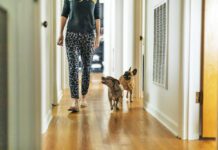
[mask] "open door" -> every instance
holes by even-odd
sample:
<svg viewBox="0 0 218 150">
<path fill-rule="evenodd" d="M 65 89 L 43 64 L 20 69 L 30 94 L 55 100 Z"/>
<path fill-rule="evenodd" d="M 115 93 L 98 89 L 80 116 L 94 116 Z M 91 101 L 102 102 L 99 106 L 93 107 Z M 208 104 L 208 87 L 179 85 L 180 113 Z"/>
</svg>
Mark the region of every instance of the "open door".
<svg viewBox="0 0 218 150">
<path fill-rule="evenodd" d="M 141 31 L 140 42 L 141 40 L 140 47 L 141 52 L 140 67 L 141 72 L 140 83 L 141 83 L 140 85 L 141 89 L 140 87 L 141 91 L 140 89 L 140 95 L 141 99 L 143 97 L 144 89 L 144 81 L 145 71 L 144 73 L 145 69 L 144 71 L 145 67 L 144 69 L 145 64 L 144 66 L 145 60 L 144 62 L 145 54 L 145 37 L 146 31 L 145 27 L 146 28 L 145 24 L 146 18 L 146 12 L 145 14 L 146 8 L 146 0 L 141 0 Z"/>
<path fill-rule="evenodd" d="M 218 23 L 218 1 L 216 0 L 204 0 L 203 9 L 204 7 L 203 32 L 203 51 L 202 80 L 203 99 L 202 106 L 202 137 L 205 138 L 212 138 L 216 137 L 217 129 L 217 109 L 218 87 L 218 40 L 217 42 L 218 36 L 218 29 L 217 31 Z"/>
<path fill-rule="evenodd" d="M 8 59 L 6 58 L 8 58 L 7 41 L 7 34 L 8 36 L 7 29 L 7 11 L 0 7 L 0 149 L 8 149 L 8 144 L 7 146 L 8 140 L 7 142 L 8 136 L 8 114 L 7 116 L 8 108 L 7 110 L 8 106 L 8 73 L 7 75 L 8 69 L 8 62 L 7 64 Z"/>
<path fill-rule="evenodd" d="M 135 31 L 137 38 L 135 39 L 136 45 L 135 44 L 135 49 L 138 49 L 134 52 L 135 54 L 135 64 L 138 70 L 138 72 L 136 78 L 136 85 L 134 93 L 136 93 L 136 97 L 141 98 L 143 98 L 144 84 L 144 59 L 145 41 L 145 24 L 146 16 L 145 12 L 146 6 L 146 0 L 139 0 L 133 3 L 135 3 L 135 9 L 136 11 L 134 16 L 136 20 L 135 21 Z"/>
</svg>

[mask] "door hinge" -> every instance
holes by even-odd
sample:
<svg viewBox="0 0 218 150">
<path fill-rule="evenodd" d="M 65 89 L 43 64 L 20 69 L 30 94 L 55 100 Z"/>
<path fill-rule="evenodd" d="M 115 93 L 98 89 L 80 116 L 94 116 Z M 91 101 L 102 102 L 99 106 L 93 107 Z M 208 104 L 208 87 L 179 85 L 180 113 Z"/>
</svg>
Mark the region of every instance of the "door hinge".
<svg viewBox="0 0 218 150">
<path fill-rule="evenodd" d="M 196 103 L 202 104 L 203 100 L 203 93 L 201 92 L 196 92 Z"/>
</svg>

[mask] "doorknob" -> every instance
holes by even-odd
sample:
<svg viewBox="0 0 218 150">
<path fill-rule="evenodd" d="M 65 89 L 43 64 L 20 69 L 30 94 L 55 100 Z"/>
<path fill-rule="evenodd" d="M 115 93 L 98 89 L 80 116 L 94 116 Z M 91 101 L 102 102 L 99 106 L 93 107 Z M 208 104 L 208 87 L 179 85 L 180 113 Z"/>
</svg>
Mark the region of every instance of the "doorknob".
<svg viewBox="0 0 218 150">
<path fill-rule="evenodd" d="M 43 25 L 46 29 L 48 25 L 48 24 L 47 20 L 46 22 L 45 20 L 42 24 L 42 27 Z"/>
</svg>

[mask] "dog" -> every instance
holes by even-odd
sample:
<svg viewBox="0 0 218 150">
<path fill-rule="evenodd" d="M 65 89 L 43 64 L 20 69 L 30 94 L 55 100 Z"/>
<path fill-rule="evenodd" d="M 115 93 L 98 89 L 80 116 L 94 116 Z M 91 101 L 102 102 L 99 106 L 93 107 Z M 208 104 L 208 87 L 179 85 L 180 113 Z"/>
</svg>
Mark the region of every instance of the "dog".
<svg viewBox="0 0 218 150">
<path fill-rule="evenodd" d="M 127 91 L 126 99 L 127 98 L 128 100 L 128 95 L 130 92 L 130 102 L 133 102 L 132 97 L 132 95 L 134 87 L 134 79 L 133 77 L 137 74 L 137 70 L 136 68 L 133 70 L 132 71 L 130 66 L 130 69 L 123 74 L 125 75 L 122 75 L 119 79 L 120 83 L 123 87 L 123 89 Z"/>
<path fill-rule="evenodd" d="M 108 88 L 108 96 L 110 104 L 111 109 L 112 111 L 115 106 L 116 110 L 119 110 L 118 103 L 121 102 L 122 102 L 123 94 L 123 90 L 121 86 L 120 87 L 120 83 L 119 80 L 116 79 L 112 77 L 108 76 L 106 77 L 102 77 L 102 84 L 106 85 Z"/>
</svg>

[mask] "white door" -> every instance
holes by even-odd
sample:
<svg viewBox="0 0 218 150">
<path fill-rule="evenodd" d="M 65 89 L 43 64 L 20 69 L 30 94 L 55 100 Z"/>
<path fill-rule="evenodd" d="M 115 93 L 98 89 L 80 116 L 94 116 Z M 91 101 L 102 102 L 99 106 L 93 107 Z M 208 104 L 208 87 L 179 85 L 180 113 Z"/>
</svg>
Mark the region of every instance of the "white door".
<svg viewBox="0 0 218 150">
<path fill-rule="evenodd" d="M 40 131 L 41 118 L 40 117 L 40 98 L 41 100 L 40 93 L 40 74 L 41 76 L 40 62 L 41 58 L 40 57 L 39 28 L 40 21 L 38 7 L 39 9 L 39 4 L 38 0 L 18 0 L 0 0 L 0 7 L 7 10 L 8 16 L 7 26 L 7 30 L 3 29 L 5 25 L 0 23 L 0 36 L 5 36 L 6 33 L 9 38 L 1 39 L 0 43 L 8 43 L 8 47 L 1 49 L 2 46 L 0 46 L 1 51 L 7 50 L 8 59 L 6 61 L 0 58 L 1 61 L 0 64 L 3 62 L 7 62 L 4 67 L 7 67 L 8 71 L 8 88 L 3 87 L 8 90 L 8 109 L 8 119 L 7 123 L 8 133 L 8 147 L 0 147 L 0 149 L 21 150 L 30 149 L 35 150 L 39 150 L 41 146 L 40 143 L 41 136 Z M 1 79 L 3 78 L 6 82 L 5 75 L 5 68 L 1 67 L 0 66 L 0 70 L 4 69 L 3 77 L 1 71 L 0 72 Z M 0 21 L 5 21 L 3 13 L 0 17 Z M 1 52 L 0 57 L 6 55 Z M 4 85 L 5 83 L 0 81 L 1 85 Z M 4 121 L 1 116 L 0 121 Z M 5 141 L 0 139 L 0 143 Z M 6 137 L 3 136 L 6 141 Z M 1 115 L 4 114 L 0 112 Z M 7 39 L 7 42 L 4 40 Z M 0 123 L 0 127 L 2 126 Z M 2 134 L 0 134 L 1 138 Z"/>
<path fill-rule="evenodd" d="M 136 39 L 137 44 L 136 48 L 138 50 L 134 53 L 136 53 L 136 64 L 138 71 L 136 80 L 137 84 L 136 91 L 137 97 L 141 98 L 143 97 L 144 83 L 144 58 L 145 52 L 144 54 L 145 44 L 145 22 L 146 18 L 145 11 L 145 0 L 139 0 L 136 4 L 138 9 L 137 11 L 137 15 L 134 15 L 138 17 L 137 20 L 137 27 L 136 32 L 137 36 Z"/>
</svg>

